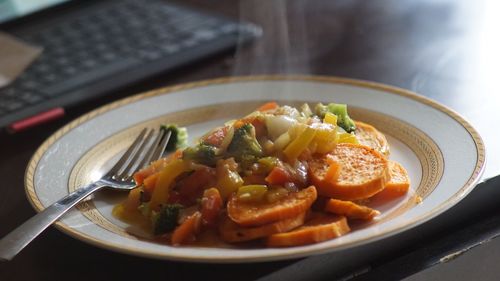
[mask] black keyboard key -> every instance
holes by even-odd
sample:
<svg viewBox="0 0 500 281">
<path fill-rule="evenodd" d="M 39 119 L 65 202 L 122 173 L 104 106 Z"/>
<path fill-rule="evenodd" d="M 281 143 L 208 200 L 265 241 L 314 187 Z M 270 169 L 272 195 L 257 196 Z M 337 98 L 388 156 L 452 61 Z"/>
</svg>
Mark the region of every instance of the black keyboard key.
<svg viewBox="0 0 500 281">
<path fill-rule="evenodd" d="M 208 29 L 200 29 L 202 30 L 198 30 L 193 33 L 193 37 L 194 37 L 201 40 L 210 40 L 216 37 L 216 35 L 215 31 Z"/>
<path fill-rule="evenodd" d="M 159 47 L 159 48 L 163 53 L 168 54 L 172 54 L 178 52 L 180 50 L 180 46 L 175 44 L 167 44 Z"/>
<path fill-rule="evenodd" d="M 51 73 L 46 73 L 46 74 L 40 77 L 39 78 L 42 84 L 47 85 L 51 85 L 58 81 L 59 80 L 59 76 L 54 72 L 49 72 Z"/>
<path fill-rule="evenodd" d="M 139 54 L 138 54 L 140 58 L 145 60 L 148 61 L 153 61 L 158 59 L 162 57 L 162 55 L 161 51 L 148 49 L 143 50 L 139 51 Z"/>
<path fill-rule="evenodd" d="M 27 104 L 35 104 L 40 102 L 44 99 L 41 95 L 40 93 L 35 92 L 27 90 L 25 90 L 17 97 Z"/>
<path fill-rule="evenodd" d="M 73 65 L 69 65 L 61 69 L 61 71 L 64 75 L 69 76 L 73 76 L 80 72 L 78 68 Z"/>
<path fill-rule="evenodd" d="M 113 52 L 104 52 L 100 54 L 100 58 L 101 57 L 103 61 L 112 61 L 117 59 L 118 58 L 117 54 L 116 54 Z"/>
<path fill-rule="evenodd" d="M 14 100 L 8 99 L 6 100 L 2 100 L 2 102 L 1 106 L 7 111 L 13 111 L 22 108 L 24 104 L 20 101 L 18 100 Z"/>
<path fill-rule="evenodd" d="M 81 62 L 81 63 L 85 68 L 89 68 L 90 69 L 95 67 L 99 64 L 98 63 L 95 59 L 89 59 L 91 58 L 87 59 Z"/>
<path fill-rule="evenodd" d="M 22 88 L 30 90 L 32 90 L 40 88 L 42 85 L 38 82 L 34 80 L 24 80 L 22 84 Z"/>
<path fill-rule="evenodd" d="M 103 78 L 124 70 L 131 68 L 140 64 L 139 60 L 129 58 L 117 61 L 111 64 L 106 65 L 95 69 L 89 72 L 80 74 L 80 75 L 64 80 L 59 83 L 52 86 L 41 89 L 43 93 L 49 96 L 57 96 L 73 89 L 95 81 L 95 80 Z"/>
<path fill-rule="evenodd" d="M 5 89 L 0 95 L 5 97 L 9 99 L 13 99 L 18 95 L 18 91 L 14 88 L 12 87 L 8 87 L 10 88 Z"/>
</svg>

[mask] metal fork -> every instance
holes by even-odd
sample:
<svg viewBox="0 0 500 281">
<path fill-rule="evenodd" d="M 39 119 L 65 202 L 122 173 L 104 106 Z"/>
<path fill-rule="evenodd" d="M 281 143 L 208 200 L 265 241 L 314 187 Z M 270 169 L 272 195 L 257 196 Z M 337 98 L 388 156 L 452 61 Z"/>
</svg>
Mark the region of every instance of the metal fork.
<svg viewBox="0 0 500 281">
<path fill-rule="evenodd" d="M 130 190 L 136 187 L 133 177 L 134 173 L 154 160 L 159 159 L 162 155 L 170 138 L 171 131 L 161 130 L 157 133 L 153 130 L 143 129 L 132 144 L 118 161 L 106 174 L 96 181 L 80 188 L 54 203 L 27 221 L 0 240 L 0 260 L 10 260 L 14 257 L 26 246 L 44 230 L 58 219 L 67 211 L 79 202 L 88 196 L 104 187 L 120 190 Z"/>
</svg>

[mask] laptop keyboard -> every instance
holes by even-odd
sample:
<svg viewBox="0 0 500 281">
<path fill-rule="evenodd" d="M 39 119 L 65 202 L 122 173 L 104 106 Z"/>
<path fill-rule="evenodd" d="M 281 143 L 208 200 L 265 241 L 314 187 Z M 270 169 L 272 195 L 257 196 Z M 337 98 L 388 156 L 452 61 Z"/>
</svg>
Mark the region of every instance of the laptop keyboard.
<svg viewBox="0 0 500 281">
<path fill-rule="evenodd" d="M 81 93 L 85 86 L 106 78 L 111 78 L 116 74 L 139 69 L 143 70 L 139 76 L 136 71 L 120 82 L 107 82 L 104 88 L 108 91 L 144 77 L 134 77 L 154 74 L 190 62 L 195 58 L 204 56 L 234 46 L 243 33 L 249 38 L 258 35 L 254 26 L 234 22 L 223 18 L 202 13 L 160 1 L 134 1 L 129 1 L 117 1 L 59 24 L 48 25 L 37 32 L 22 32 L 16 35 L 28 42 L 44 47 L 44 53 L 10 86 L 0 90 L 0 127 L 4 127 L 10 122 L 17 121 L 12 117 L 22 118 L 50 108 L 48 101 L 56 99 L 73 92 L 77 88 Z M 101 94 L 98 88 L 70 99 L 74 102 Z M 212 48 L 206 49 L 211 44 Z"/>
</svg>

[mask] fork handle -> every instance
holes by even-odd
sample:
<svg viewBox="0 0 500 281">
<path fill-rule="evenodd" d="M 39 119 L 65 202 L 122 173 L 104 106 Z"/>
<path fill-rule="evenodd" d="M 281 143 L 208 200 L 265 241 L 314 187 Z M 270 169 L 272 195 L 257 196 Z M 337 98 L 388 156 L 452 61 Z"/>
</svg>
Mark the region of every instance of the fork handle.
<svg viewBox="0 0 500 281">
<path fill-rule="evenodd" d="M 76 204 L 89 195 L 105 186 L 105 184 L 98 181 L 82 187 L 62 198 L 25 222 L 0 240 L 0 260 L 10 260 L 14 257 L 35 238 L 49 226 L 53 223 L 67 211 Z"/>
</svg>

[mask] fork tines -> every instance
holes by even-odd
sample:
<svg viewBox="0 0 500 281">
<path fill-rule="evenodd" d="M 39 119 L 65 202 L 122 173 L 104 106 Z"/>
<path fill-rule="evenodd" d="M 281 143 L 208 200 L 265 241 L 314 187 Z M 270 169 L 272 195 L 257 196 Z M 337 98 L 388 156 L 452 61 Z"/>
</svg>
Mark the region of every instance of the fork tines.
<svg viewBox="0 0 500 281">
<path fill-rule="evenodd" d="M 126 181 L 130 180 L 134 173 L 147 165 L 152 161 L 159 159 L 163 154 L 167 145 L 171 135 L 171 131 L 161 129 L 159 130 L 144 128 L 132 144 L 114 166 L 107 174 L 115 180 L 119 180 Z"/>
</svg>

